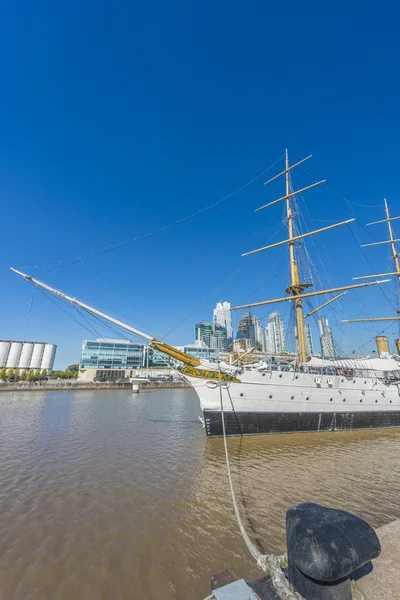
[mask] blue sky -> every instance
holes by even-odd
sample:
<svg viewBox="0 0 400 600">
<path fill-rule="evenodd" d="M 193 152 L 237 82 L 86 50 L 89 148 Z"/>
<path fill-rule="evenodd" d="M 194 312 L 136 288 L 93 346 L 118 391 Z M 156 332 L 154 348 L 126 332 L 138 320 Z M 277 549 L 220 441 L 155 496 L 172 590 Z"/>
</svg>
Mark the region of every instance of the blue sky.
<svg viewBox="0 0 400 600">
<path fill-rule="evenodd" d="M 188 2 L 72 2 L 66 3 L 16 1 L 1 4 L 0 187 L 2 202 L 0 333 L 1 339 L 38 339 L 58 344 L 57 367 L 79 361 L 81 340 L 92 335 L 39 292 L 32 297 L 33 288 L 9 271 L 10 265 L 21 265 L 47 282 L 158 336 L 173 330 L 166 340 L 172 343 L 192 342 L 195 321 L 210 319 L 216 300 L 229 300 L 232 304 L 282 296 L 286 283 L 286 254 L 279 248 L 260 254 L 245 264 L 241 253 L 265 244 L 272 235 L 284 240 L 285 230 L 278 231 L 283 208 L 280 204 L 255 214 L 255 208 L 283 194 L 283 180 L 264 188 L 263 181 L 283 167 L 282 161 L 264 177 L 204 214 L 113 251 L 59 268 L 44 264 L 92 252 L 168 225 L 229 195 L 276 162 L 288 146 L 293 163 L 312 152 L 313 159 L 293 173 L 293 185 L 300 187 L 316 179 L 328 178 L 328 186 L 313 190 L 304 197 L 313 220 L 307 222 L 310 229 L 354 216 L 358 219 L 351 232 L 345 227 L 314 238 L 309 251 L 322 257 L 327 273 L 319 268 L 323 284 L 346 285 L 353 276 L 372 272 L 366 256 L 377 273 L 388 268 L 388 247 L 360 250 L 357 244 L 387 238 L 383 226 L 365 229 L 364 223 L 383 218 L 383 197 L 387 196 L 393 214 L 400 214 L 400 193 L 398 179 L 399 99 L 397 9 L 393 4 L 343 3 Z M 393 314 L 393 286 L 384 295 L 375 289 L 348 293 L 335 316 Z M 327 309 L 336 337 L 351 349 L 372 350 L 370 339 L 388 325 L 353 326 L 345 336 Z M 391 340 L 398 335 L 394 324 L 387 332 Z M 288 320 L 290 310 L 282 306 L 282 315 Z M 267 311 L 259 308 L 256 312 L 261 318 Z"/>
</svg>

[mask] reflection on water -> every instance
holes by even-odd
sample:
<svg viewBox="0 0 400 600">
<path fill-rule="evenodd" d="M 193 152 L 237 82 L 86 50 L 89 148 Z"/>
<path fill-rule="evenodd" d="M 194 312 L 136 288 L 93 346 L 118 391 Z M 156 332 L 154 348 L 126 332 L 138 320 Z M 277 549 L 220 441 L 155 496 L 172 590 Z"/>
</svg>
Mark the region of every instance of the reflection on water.
<svg viewBox="0 0 400 600">
<path fill-rule="evenodd" d="M 207 440 L 197 416 L 199 412 L 196 395 L 188 389 L 147 391 L 133 396 L 129 390 L 0 394 L 0 497 L 2 517 L 0 528 L 0 587 L 2 600 L 85 599 L 200 599 L 208 593 L 210 575 L 229 567 L 238 576 L 251 577 L 259 575 L 237 529 L 229 493 L 222 439 Z M 377 526 L 400 517 L 400 431 L 388 431 L 332 433 L 230 438 L 229 447 L 238 502 L 249 532 L 264 551 L 283 552 L 285 540 L 285 513 L 288 507 L 299 501 L 314 501 L 354 511 Z"/>
</svg>

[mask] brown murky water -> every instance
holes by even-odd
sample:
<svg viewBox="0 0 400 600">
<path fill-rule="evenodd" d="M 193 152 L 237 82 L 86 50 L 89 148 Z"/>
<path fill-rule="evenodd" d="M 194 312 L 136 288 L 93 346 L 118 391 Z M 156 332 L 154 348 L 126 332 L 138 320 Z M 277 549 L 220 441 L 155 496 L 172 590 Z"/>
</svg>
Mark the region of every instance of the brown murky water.
<svg viewBox="0 0 400 600">
<path fill-rule="evenodd" d="M 129 390 L 88 392 L 8 393 L 0 394 L 0 596 L 2 600 L 158 599 L 200 600 L 209 593 L 209 576 L 228 567 L 238 576 L 251 577 L 258 574 L 237 529 L 229 494 L 222 439 L 207 440 L 198 418 L 198 399 L 190 389 L 148 391 L 133 397 Z M 228 440 L 237 495 L 248 529 L 267 552 L 284 551 L 286 508 L 299 501 L 315 501 L 354 511 L 377 526 L 400 517 L 400 431 L 271 436 Z"/>
</svg>

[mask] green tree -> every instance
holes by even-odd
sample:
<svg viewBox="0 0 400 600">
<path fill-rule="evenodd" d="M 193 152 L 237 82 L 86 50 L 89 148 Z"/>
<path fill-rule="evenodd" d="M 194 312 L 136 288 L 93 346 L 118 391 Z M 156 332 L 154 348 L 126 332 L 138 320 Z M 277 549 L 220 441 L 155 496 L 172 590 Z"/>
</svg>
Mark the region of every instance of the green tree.
<svg viewBox="0 0 400 600">
<path fill-rule="evenodd" d="M 26 369 L 24 369 L 20 375 L 20 380 L 22 381 L 26 381 L 28 377 L 28 370 Z"/>
<path fill-rule="evenodd" d="M 64 379 L 69 377 L 69 375 L 64 371 L 53 371 L 50 376 L 51 379 Z"/>
<path fill-rule="evenodd" d="M 7 369 L 5 367 L 0 370 L 0 379 L 4 381 L 7 379 Z"/>
<path fill-rule="evenodd" d="M 33 370 L 29 370 L 28 373 L 27 377 L 28 381 L 32 382 L 35 381 L 35 374 Z"/>
<path fill-rule="evenodd" d="M 43 380 L 47 380 L 48 378 L 48 374 L 46 369 L 43 369 L 41 373 L 41 379 Z"/>
<path fill-rule="evenodd" d="M 69 365 L 66 370 L 67 371 L 74 373 L 76 373 L 76 377 L 78 375 L 79 371 L 79 364 L 72 364 L 74 365 Z"/>
<path fill-rule="evenodd" d="M 19 379 L 19 373 L 18 369 L 14 369 L 10 368 L 7 373 L 7 377 L 8 381 L 17 382 Z"/>
</svg>

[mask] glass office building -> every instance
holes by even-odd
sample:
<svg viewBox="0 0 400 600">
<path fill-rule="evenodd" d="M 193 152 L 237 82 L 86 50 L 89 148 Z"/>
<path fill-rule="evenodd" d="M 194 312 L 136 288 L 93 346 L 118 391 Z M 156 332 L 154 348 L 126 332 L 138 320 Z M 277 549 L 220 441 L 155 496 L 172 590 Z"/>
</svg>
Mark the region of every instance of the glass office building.
<svg viewBox="0 0 400 600">
<path fill-rule="evenodd" d="M 201 322 L 195 325 L 195 340 L 198 345 L 205 344 L 208 348 L 220 351 L 227 351 L 227 332 L 226 327 L 214 322 Z"/>
<path fill-rule="evenodd" d="M 181 347 L 177 347 L 177 348 L 190 355 L 201 360 L 204 359 L 213 362 L 217 362 L 219 357 L 219 352 L 216 348 L 201 347 L 195 344 L 188 344 Z"/>
<path fill-rule="evenodd" d="M 127 340 L 100 339 L 94 340 L 84 340 L 82 344 L 80 367 L 86 369 L 131 369 L 143 367 L 145 364 L 145 350 L 146 348 L 144 344 L 134 343 Z"/>
</svg>

